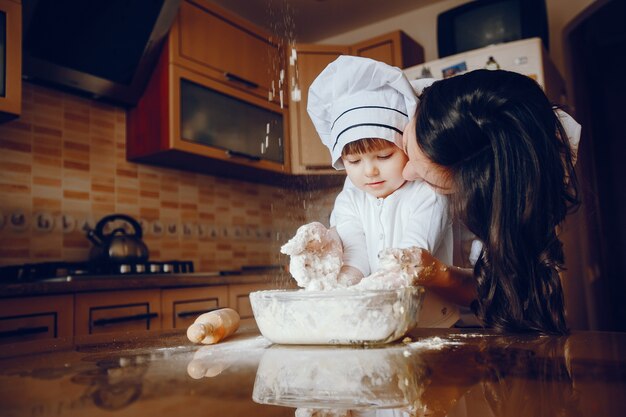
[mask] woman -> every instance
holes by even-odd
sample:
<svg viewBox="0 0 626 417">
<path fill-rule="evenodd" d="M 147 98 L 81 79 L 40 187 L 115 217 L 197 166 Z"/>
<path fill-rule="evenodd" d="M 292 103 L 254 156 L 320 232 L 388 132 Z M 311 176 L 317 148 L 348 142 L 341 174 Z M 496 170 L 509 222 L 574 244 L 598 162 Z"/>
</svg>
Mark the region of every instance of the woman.
<svg viewBox="0 0 626 417">
<path fill-rule="evenodd" d="M 472 305 L 476 313 L 486 326 L 502 331 L 536 331 L 561 334 L 567 332 L 564 316 L 563 294 L 558 272 L 564 268 L 564 255 L 556 228 L 564 219 L 569 210 L 578 204 L 576 180 L 573 167 L 574 156 L 560 118 L 569 116 L 562 112 L 556 113 L 538 84 L 530 78 L 513 72 L 479 70 L 433 83 L 423 91 L 415 117 L 404 131 L 404 141 L 409 160 L 403 174 L 407 180 L 421 178 L 440 192 L 450 194 L 452 207 L 459 219 L 482 243 L 482 250 L 473 271 L 443 265 L 424 250 L 421 255 L 424 267 L 419 279 L 421 284 L 461 304 Z"/>
</svg>

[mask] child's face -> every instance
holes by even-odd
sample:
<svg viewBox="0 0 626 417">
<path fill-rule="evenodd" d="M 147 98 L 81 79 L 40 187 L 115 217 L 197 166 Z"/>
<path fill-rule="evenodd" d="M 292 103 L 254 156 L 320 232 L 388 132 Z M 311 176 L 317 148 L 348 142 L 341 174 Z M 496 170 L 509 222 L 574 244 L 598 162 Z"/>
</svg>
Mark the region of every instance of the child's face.
<svg viewBox="0 0 626 417">
<path fill-rule="evenodd" d="M 348 154 L 342 157 L 343 162 L 348 176 L 354 185 L 361 190 L 377 198 L 385 198 L 403 185 L 405 181 L 402 175 L 402 171 L 408 160 L 406 154 L 394 144 L 390 143 L 389 147 L 379 150 L 356 154 Z"/>
<path fill-rule="evenodd" d="M 408 181 L 413 181 L 417 179 L 421 179 L 432 187 L 437 192 L 443 194 L 450 194 L 455 191 L 445 169 L 431 161 L 422 151 L 418 146 L 415 131 L 415 118 L 412 118 L 404 130 L 403 139 L 404 150 L 408 156 L 408 162 L 404 168 L 403 173 L 403 177 Z"/>
</svg>

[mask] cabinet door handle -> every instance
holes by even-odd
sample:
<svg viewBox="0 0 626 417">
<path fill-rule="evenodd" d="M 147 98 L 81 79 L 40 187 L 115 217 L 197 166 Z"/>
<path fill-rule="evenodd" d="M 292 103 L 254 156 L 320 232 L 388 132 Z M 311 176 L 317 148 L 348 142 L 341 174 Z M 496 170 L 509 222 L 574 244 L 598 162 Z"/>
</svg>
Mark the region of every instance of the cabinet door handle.
<svg viewBox="0 0 626 417">
<path fill-rule="evenodd" d="M 226 79 L 230 81 L 239 83 L 244 85 L 249 88 L 258 88 L 259 86 L 257 83 L 250 81 L 231 73 L 225 71 L 224 75 Z"/>
<path fill-rule="evenodd" d="M 37 327 L 31 327 L 19 328 L 12 330 L 0 332 L 0 338 L 6 338 L 18 336 L 23 336 L 43 333 L 47 333 L 50 327 L 46 326 L 39 326 Z"/>
<path fill-rule="evenodd" d="M 226 150 L 225 152 L 228 158 L 241 158 L 249 160 L 255 162 L 257 162 L 261 160 L 261 158 L 257 156 L 244 153 L 230 150 Z"/>
<path fill-rule="evenodd" d="M 183 318 L 191 316 L 198 316 L 205 313 L 212 311 L 218 310 L 223 308 L 225 307 L 213 307 L 215 308 L 210 308 L 201 310 L 189 311 L 185 311 L 178 313 L 177 314 L 178 317 Z"/>
<path fill-rule="evenodd" d="M 141 314 L 129 316 L 122 316 L 113 318 L 109 318 L 97 319 L 92 322 L 93 326 L 103 326 L 111 324 L 133 321 L 145 320 L 147 319 L 149 320 L 158 317 L 158 313 L 144 313 L 146 314 Z"/>
</svg>

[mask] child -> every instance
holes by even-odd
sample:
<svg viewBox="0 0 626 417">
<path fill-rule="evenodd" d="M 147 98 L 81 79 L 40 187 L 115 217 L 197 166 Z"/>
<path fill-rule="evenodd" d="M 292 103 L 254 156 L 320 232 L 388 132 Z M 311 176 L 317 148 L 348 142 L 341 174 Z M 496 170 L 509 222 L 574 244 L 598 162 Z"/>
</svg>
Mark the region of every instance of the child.
<svg viewBox="0 0 626 417">
<path fill-rule="evenodd" d="M 307 110 L 323 142 L 330 150 L 333 168 L 347 170 L 347 184 L 338 196 L 331 217 L 331 226 L 335 227 L 343 246 L 343 263 L 338 280 L 342 285 L 353 285 L 379 269 L 379 253 L 385 249 L 417 246 L 433 253 L 438 257 L 452 261 L 452 232 L 446 197 L 440 195 L 423 181 L 408 182 L 401 176 L 408 159 L 402 148 L 402 135 L 411 115 L 415 112 L 417 99 L 413 88 L 400 69 L 367 58 L 342 56 L 326 67 L 311 85 Z M 419 321 L 420 327 L 450 327 L 458 320 L 457 308 L 452 304 L 444 302 L 435 294 L 427 292 Z"/>
</svg>

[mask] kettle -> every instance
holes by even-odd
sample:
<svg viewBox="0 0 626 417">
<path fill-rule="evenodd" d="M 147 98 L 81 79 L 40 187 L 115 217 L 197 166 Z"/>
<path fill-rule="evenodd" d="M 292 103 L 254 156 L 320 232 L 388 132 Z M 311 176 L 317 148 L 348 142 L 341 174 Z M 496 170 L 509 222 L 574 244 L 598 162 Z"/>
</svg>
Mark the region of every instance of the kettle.
<svg viewBox="0 0 626 417">
<path fill-rule="evenodd" d="M 95 228 L 87 231 L 87 237 L 94 245 L 91 250 L 89 258 L 93 261 L 103 263 L 139 263 L 147 261 L 149 257 L 149 252 L 147 247 L 142 240 L 142 229 L 140 224 L 133 218 L 127 215 L 121 214 L 114 214 L 102 218 L 97 224 Z M 118 227 L 106 235 L 104 229 L 107 224 L 117 220 L 122 220 L 131 225 L 133 229 L 134 233 L 130 234 L 122 227 Z"/>
</svg>

